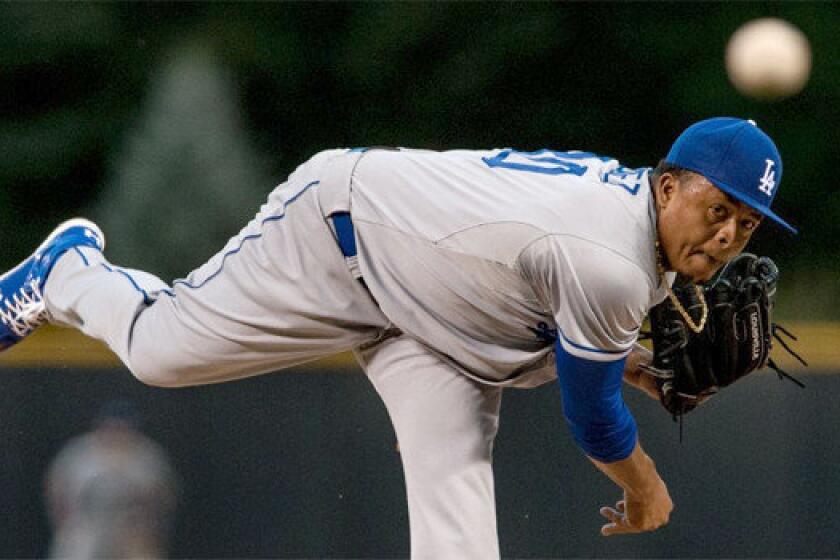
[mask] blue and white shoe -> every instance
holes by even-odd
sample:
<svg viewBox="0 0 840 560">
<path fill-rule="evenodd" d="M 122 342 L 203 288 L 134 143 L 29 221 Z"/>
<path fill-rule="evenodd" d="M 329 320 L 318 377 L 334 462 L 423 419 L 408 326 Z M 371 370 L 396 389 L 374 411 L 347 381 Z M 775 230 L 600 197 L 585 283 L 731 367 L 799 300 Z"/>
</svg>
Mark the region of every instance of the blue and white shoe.
<svg viewBox="0 0 840 560">
<path fill-rule="evenodd" d="M 43 296 L 43 288 L 52 269 L 59 257 L 67 251 L 75 247 L 89 247 L 102 251 L 105 245 L 104 235 L 94 223 L 82 218 L 76 218 L 64 222 L 55 229 L 31 256 L 0 278 L 0 351 L 7 349 L 23 339 L 47 320 L 47 316 Z"/>
</svg>

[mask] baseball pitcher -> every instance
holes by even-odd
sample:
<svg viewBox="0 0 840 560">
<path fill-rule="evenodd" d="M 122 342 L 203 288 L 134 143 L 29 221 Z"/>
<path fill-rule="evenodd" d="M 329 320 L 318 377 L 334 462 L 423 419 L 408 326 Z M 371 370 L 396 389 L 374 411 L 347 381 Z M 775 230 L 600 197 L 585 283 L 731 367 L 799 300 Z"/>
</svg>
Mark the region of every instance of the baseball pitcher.
<svg viewBox="0 0 840 560">
<path fill-rule="evenodd" d="M 499 557 L 491 460 L 504 387 L 533 388 L 556 378 L 561 390 L 563 413 L 574 439 L 593 464 L 620 487 L 618 502 L 601 509 L 604 536 L 653 530 L 667 523 L 673 507 L 667 487 L 638 439 L 635 421 L 620 394 L 623 380 L 664 401 L 684 395 L 674 391 L 674 369 L 636 344 L 642 323 L 651 308 L 669 298 L 686 333 L 702 332 L 715 313 L 699 285 L 691 305 L 673 296 L 675 277 L 703 285 L 741 252 L 764 217 L 795 231 L 770 209 L 783 173 L 780 155 L 772 140 L 751 121 L 714 117 L 685 129 L 656 168 L 628 169 L 612 158 L 578 151 L 352 149 L 317 153 L 274 190 L 255 218 L 207 263 L 170 285 L 147 273 L 114 265 L 104 257 L 105 237 L 95 224 L 78 218 L 61 224 L 28 259 L 0 279 L 0 347 L 9 348 L 46 321 L 76 328 L 107 343 L 141 382 L 171 387 L 217 383 L 273 371 L 351 349 L 387 407 L 399 441 L 407 489 L 412 559 L 486 559 Z"/>
</svg>

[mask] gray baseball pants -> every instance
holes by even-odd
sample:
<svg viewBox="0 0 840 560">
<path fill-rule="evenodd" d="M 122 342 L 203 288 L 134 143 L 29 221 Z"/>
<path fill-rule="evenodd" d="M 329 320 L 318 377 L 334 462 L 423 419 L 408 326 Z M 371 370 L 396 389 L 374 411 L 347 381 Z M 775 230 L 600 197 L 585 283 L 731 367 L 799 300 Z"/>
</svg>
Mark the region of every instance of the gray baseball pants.
<svg viewBox="0 0 840 560">
<path fill-rule="evenodd" d="M 155 386 L 174 387 L 217 383 L 269 372 L 352 349 L 384 402 L 398 438 L 406 483 L 411 535 L 411 554 L 413 559 L 490 559 L 499 557 L 491 456 L 498 425 L 501 389 L 475 383 L 403 333 L 391 337 L 390 322 L 351 271 L 336 242 L 318 196 L 325 167 L 338 152 L 322 152 L 296 170 L 287 181 L 274 190 L 255 218 L 215 256 L 188 276 L 169 285 L 149 273 L 112 266 L 99 252 L 88 248 L 73 249 L 60 258 L 46 284 L 44 296 L 51 322 L 79 329 L 87 335 L 104 341 L 140 381 Z"/>
</svg>

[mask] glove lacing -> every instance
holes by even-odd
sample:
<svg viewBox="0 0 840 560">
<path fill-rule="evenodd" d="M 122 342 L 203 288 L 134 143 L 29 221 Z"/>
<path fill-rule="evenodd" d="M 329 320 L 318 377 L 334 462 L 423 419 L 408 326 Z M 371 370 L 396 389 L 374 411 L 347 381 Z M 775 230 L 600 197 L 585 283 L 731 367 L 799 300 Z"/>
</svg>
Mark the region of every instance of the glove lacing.
<svg viewBox="0 0 840 560">
<path fill-rule="evenodd" d="M 794 341 L 799 339 L 779 324 L 773 323 L 771 327 L 771 336 L 791 355 L 804 366 L 808 365 L 806 361 L 790 347 L 784 339 L 780 336 L 780 332 Z M 694 395 L 679 393 L 680 398 L 680 409 L 672 413 L 672 419 L 679 425 L 679 442 L 682 443 L 684 438 L 684 424 L 689 400 L 698 400 L 700 395 Z M 782 369 L 773 359 L 769 358 L 766 365 L 775 371 L 780 380 L 788 379 L 801 388 L 805 387 L 804 383 Z M 640 364 L 639 368 L 663 380 L 670 380 L 674 377 L 670 372 L 658 369 L 650 364 Z M 640 331 L 638 340 L 652 339 L 654 334 L 650 331 Z M 679 344 L 674 344 L 661 351 L 661 355 L 668 355 L 679 348 Z"/>
<path fill-rule="evenodd" d="M 771 326 L 771 333 L 773 338 L 778 341 L 783 348 L 803 365 L 807 367 L 807 362 L 793 350 L 789 347 L 785 340 L 779 335 L 779 331 L 795 341 L 799 339 L 779 324 L 773 323 Z M 774 370 L 777 374 L 780 380 L 787 379 L 793 382 L 801 388 L 806 387 L 802 382 L 783 370 L 770 358 L 767 362 L 767 366 Z"/>
<path fill-rule="evenodd" d="M 7 299 L 0 304 L 0 322 L 8 326 L 16 336 L 22 338 L 47 321 L 46 309 L 40 289 L 40 278 L 33 278 L 28 285 L 24 284 L 17 293 L 13 294 L 12 299 Z"/>
</svg>

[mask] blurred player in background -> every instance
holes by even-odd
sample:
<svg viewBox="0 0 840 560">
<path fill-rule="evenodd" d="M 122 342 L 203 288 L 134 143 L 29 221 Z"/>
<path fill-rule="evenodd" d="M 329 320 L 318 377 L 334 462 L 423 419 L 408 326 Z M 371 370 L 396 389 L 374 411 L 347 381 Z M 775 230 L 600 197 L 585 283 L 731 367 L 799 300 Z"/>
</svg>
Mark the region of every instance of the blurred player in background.
<svg viewBox="0 0 840 560">
<path fill-rule="evenodd" d="M 563 411 L 576 442 L 597 467 L 623 490 L 615 506 L 602 508 L 604 535 L 650 531 L 668 522 L 673 505 L 667 487 L 640 444 L 635 423 L 621 396 L 622 379 L 656 396 L 651 379 L 637 367 L 651 358 L 635 341 L 649 308 L 665 299 L 677 273 L 698 283 L 706 280 L 743 249 L 764 216 L 792 229 L 769 209 L 782 175 L 781 157 L 771 139 L 752 122 L 730 117 L 698 122 L 682 133 L 658 168 L 628 169 L 612 158 L 585 152 L 493 150 L 444 152 L 374 149 L 332 150 L 315 155 L 273 191 L 257 216 L 211 260 L 171 286 L 148 273 L 114 266 L 103 257 L 104 235 L 94 223 L 77 219 L 59 226 L 34 255 L 0 279 L 3 295 L 1 347 L 12 346 L 44 321 L 71 326 L 106 342 L 138 379 L 148 384 L 173 387 L 223 382 L 275 370 L 352 349 L 387 407 L 399 441 L 406 483 L 413 558 L 490 560 L 499 556 L 491 459 L 503 387 L 535 387 L 557 377 L 563 398 Z"/>
<path fill-rule="evenodd" d="M 165 453 L 160 446 L 141 433 L 139 427 L 140 415 L 130 403 L 115 400 L 103 408 L 91 431 L 71 439 L 62 449 L 51 464 L 46 479 L 46 498 L 48 514 L 53 530 L 53 540 L 50 547 L 50 557 L 76 559 L 165 558 L 176 500 L 177 486 L 173 469 Z"/>
</svg>

